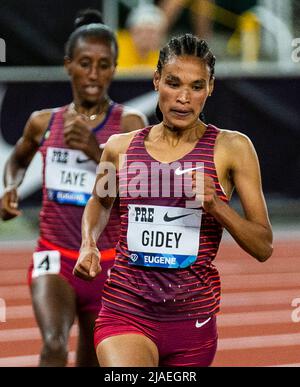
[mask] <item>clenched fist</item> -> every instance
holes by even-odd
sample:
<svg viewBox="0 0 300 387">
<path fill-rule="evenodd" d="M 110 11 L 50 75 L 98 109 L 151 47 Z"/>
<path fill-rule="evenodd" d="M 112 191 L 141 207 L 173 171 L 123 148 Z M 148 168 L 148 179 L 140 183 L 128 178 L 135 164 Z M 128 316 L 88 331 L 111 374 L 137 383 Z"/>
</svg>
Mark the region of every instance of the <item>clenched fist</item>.
<svg viewBox="0 0 300 387">
<path fill-rule="evenodd" d="M 85 247 L 80 250 L 80 254 L 77 261 L 73 271 L 73 274 L 81 279 L 89 281 L 95 278 L 102 270 L 100 263 L 100 259 L 101 255 L 97 247 Z"/>
<path fill-rule="evenodd" d="M 201 202 L 204 210 L 209 213 L 214 209 L 219 199 L 218 198 L 216 191 L 215 183 L 212 177 L 202 172 L 193 171 L 191 174 L 192 176 L 192 188 L 197 200 Z"/>
<path fill-rule="evenodd" d="M 65 118 L 64 131 L 64 138 L 66 145 L 73 149 L 80 150 L 84 152 L 88 157 L 98 163 L 100 159 L 101 153 L 97 140 L 94 134 L 90 123 L 88 119 L 79 114 L 76 115 L 68 113 Z"/>
<path fill-rule="evenodd" d="M 17 191 L 15 188 L 11 188 L 13 189 L 6 189 L 2 198 L 0 202 L 0 214 L 2 219 L 6 221 L 14 218 L 22 214 L 22 212 L 18 209 L 19 203 Z"/>
</svg>

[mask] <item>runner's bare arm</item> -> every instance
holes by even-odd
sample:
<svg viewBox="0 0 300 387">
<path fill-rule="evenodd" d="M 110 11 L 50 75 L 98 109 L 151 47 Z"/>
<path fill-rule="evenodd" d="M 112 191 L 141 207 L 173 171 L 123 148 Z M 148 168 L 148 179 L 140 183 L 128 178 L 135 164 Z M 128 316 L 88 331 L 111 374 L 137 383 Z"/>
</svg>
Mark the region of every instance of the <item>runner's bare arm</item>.
<svg viewBox="0 0 300 387">
<path fill-rule="evenodd" d="M 147 124 L 146 119 L 142 116 L 144 115 L 139 115 L 131 113 L 131 114 L 124 115 L 122 118 L 121 124 L 121 128 L 123 133 L 134 131 L 138 129 L 144 128 Z"/>
<path fill-rule="evenodd" d="M 5 190 L 2 199 L 2 203 L 1 216 L 3 220 L 9 220 L 21 214 L 21 212 L 18 208 L 18 200 L 17 189 L 23 181 L 26 171 L 39 147 L 39 144 L 46 129 L 52 112 L 48 110 L 33 112 L 25 125 L 23 135 L 16 145 L 11 155 L 5 164 L 4 175 L 4 184 Z"/>
<path fill-rule="evenodd" d="M 85 208 L 82 219 L 82 240 L 80 254 L 74 269 L 74 275 L 85 280 L 92 280 L 101 270 L 99 259 L 100 254 L 97 248 L 97 242 L 100 235 L 107 225 L 112 207 L 118 191 L 116 175 L 116 171 L 120 168 L 119 161 L 119 155 L 125 154 L 135 131 L 127 134 L 114 135 L 110 137 L 104 148 L 100 162 L 98 167 L 98 171 L 92 195 Z"/>
<path fill-rule="evenodd" d="M 250 140 L 245 136 L 237 132 L 231 132 L 224 136 L 225 144 L 230 147 L 228 154 L 231 156 L 226 161 L 228 166 L 227 170 L 230 177 L 239 197 L 244 213 L 244 217 L 240 216 L 238 213 L 216 196 L 214 182 L 206 177 L 204 205 L 205 210 L 211 214 L 226 228 L 241 247 L 258 260 L 263 262 L 271 256 L 273 250 L 272 245 L 272 231 L 262 190 L 260 169 L 258 159 L 254 148 Z"/>
</svg>

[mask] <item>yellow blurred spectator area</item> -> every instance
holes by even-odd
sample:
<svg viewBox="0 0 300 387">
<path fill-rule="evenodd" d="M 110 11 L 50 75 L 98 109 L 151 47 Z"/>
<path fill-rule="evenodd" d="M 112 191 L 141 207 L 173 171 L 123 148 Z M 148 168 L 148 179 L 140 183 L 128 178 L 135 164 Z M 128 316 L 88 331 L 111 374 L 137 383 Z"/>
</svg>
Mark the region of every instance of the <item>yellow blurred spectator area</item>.
<svg viewBox="0 0 300 387">
<path fill-rule="evenodd" d="M 165 39 L 165 32 L 166 18 L 164 12 L 157 6 L 150 4 L 143 4 L 132 10 L 127 19 L 126 24 L 126 28 L 118 31 L 117 36 L 119 47 L 118 70 L 119 72 L 154 71 L 158 62 L 159 50 L 163 44 Z"/>
</svg>

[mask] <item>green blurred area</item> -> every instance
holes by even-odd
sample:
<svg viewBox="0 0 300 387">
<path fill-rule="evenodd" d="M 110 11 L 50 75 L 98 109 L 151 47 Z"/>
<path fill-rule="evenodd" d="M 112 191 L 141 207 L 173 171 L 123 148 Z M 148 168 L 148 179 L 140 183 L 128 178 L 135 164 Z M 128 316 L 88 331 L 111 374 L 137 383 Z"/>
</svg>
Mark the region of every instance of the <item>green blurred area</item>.
<svg viewBox="0 0 300 387">
<path fill-rule="evenodd" d="M 29 208 L 25 208 L 23 215 L 11 220 L 7 221 L 0 221 L 0 241 L 14 241 L 16 240 L 29 241 L 37 239 L 38 235 L 39 214 L 40 208 L 36 207 L 31 207 Z"/>
</svg>

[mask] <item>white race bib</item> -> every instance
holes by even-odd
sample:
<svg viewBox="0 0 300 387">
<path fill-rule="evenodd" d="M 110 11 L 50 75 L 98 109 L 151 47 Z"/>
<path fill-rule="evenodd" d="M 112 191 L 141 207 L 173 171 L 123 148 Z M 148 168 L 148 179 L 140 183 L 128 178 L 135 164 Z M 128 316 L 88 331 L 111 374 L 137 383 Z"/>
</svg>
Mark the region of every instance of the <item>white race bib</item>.
<svg viewBox="0 0 300 387">
<path fill-rule="evenodd" d="M 85 206 L 91 194 L 95 182 L 96 172 L 96 163 L 88 158 L 82 151 L 76 150 L 49 147 L 47 150 L 45 176 L 45 183 L 49 200 L 55 201 L 61 204 L 69 204 L 81 206 Z"/>
<path fill-rule="evenodd" d="M 51 250 L 52 251 L 45 251 L 37 252 L 33 253 L 33 264 L 34 266 L 32 276 L 34 278 L 44 275 L 49 274 L 57 274 L 60 272 L 61 264 L 61 255 L 59 251 L 55 251 Z"/>
<path fill-rule="evenodd" d="M 128 248 L 130 255 L 129 264 L 144 266 L 171 268 L 183 268 L 189 266 L 196 261 L 198 253 L 202 211 L 198 209 L 190 209 L 174 207 L 128 205 L 128 227 L 127 236 Z"/>
</svg>

